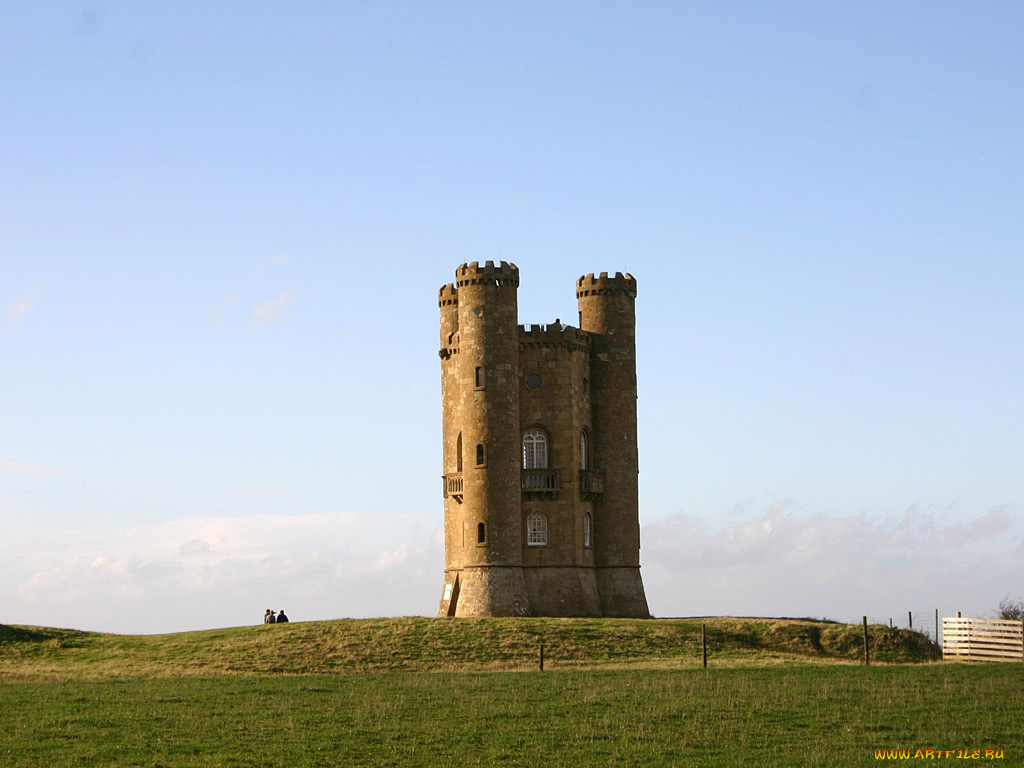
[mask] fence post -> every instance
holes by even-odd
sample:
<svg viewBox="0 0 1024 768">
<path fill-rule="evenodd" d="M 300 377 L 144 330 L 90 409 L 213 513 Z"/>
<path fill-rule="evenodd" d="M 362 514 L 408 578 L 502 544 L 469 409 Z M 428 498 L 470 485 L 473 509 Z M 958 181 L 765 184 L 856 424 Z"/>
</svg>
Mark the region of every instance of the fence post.
<svg viewBox="0 0 1024 768">
<path fill-rule="evenodd" d="M 939 614 L 938 609 L 935 609 L 935 636 L 934 640 L 936 645 L 940 645 L 939 626 Z"/>
<path fill-rule="evenodd" d="M 869 649 L 868 626 L 867 616 L 863 616 L 864 653 L 864 661 L 865 665 L 870 665 L 869 654 Z"/>
<path fill-rule="evenodd" d="M 912 616 L 912 612 L 908 610 L 908 626 L 912 631 L 913 629 Z"/>
<path fill-rule="evenodd" d="M 894 628 L 893 627 L 893 620 L 890 616 L 889 623 L 890 629 Z"/>
<path fill-rule="evenodd" d="M 702 623 L 702 635 L 701 633 L 702 650 L 703 668 L 707 669 L 707 652 L 706 629 L 706 623 Z"/>
<path fill-rule="evenodd" d="M 544 645 L 542 640 L 539 645 L 539 671 L 544 672 Z"/>
</svg>

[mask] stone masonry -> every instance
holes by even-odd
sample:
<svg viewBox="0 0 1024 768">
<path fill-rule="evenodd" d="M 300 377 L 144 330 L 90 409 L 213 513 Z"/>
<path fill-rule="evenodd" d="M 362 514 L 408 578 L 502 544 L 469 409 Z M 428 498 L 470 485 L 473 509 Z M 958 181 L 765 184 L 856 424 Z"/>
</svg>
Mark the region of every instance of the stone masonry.
<svg viewBox="0 0 1024 768">
<path fill-rule="evenodd" d="M 636 281 L 630 274 L 589 274 L 576 281 L 580 328 L 560 324 L 519 326 L 517 312 L 518 268 L 512 263 L 465 263 L 456 270 L 456 281 L 440 289 L 445 531 L 446 571 L 438 616 L 507 616 L 511 615 L 647 617 L 649 613 L 640 573 L 639 548 L 635 340 Z"/>
</svg>

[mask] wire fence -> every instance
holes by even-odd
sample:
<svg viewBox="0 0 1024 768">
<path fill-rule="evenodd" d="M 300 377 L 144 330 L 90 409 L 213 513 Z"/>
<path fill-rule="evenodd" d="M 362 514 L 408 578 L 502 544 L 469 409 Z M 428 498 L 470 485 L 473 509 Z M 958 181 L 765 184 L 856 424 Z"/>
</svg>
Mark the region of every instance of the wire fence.
<svg viewBox="0 0 1024 768">
<path fill-rule="evenodd" d="M 930 609 L 910 610 L 900 615 L 867 615 L 867 621 L 869 625 L 883 625 L 898 629 L 910 629 L 924 635 L 941 646 L 941 621 L 943 614 L 937 609 Z M 850 624 L 861 624 L 864 616 L 827 617 L 830 620 Z"/>
</svg>

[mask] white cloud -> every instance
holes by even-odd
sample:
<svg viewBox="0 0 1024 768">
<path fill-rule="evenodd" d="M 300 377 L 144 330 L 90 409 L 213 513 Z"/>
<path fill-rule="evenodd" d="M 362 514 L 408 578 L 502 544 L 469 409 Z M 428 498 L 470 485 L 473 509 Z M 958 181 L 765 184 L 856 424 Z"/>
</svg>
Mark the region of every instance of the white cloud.
<svg viewBox="0 0 1024 768">
<path fill-rule="evenodd" d="M 0 456 L 0 476 L 23 476 L 49 474 L 53 473 L 62 472 L 59 468 L 22 463 L 13 461 L 5 457 Z"/>
<path fill-rule="evenodd" d="M 966 611 L 970 616 L 991 613 L 1005 593 L 1020 591 L 1024 573 L 1019 551 L 1021 530 L 1013 525 L 1010 508 L 996 508 L 973 519 L 949 521 L 942 512 L 912 508 L 896 518 L 818 514 L 800 515 L 788 511 L 788 504 L 715 527 L 694 516 L 677 515 L 643 527 L 643 574 L 651 610 L 659 615 L 709 615 L 822 616 L 850 620 L 861 616 L 905 618 L 908 610 Z"/>
<path fill-rule="evenodd" d="M 278 297 L 254 307 L 250 315 L 251 322 L 256 323 L 265 323 L 277 320 L 285 308 L 290 302 L 292 298 L 292 291 L 290 287 L 286 287 Z"/>
<path fill-rule="evenodd" d="M 296 620 L 356 616 L 433 614 L 444 578 L 439 516 L 334 513 L 296 516 L 262 515 L 239 518 L 183 519 L 150 525 L 97 532 L 86 530 L 39 533 L 10 537 L 0 544 L 0 589 L 5 595 L 5 622 L 39 624 L 134 633 L 164 632 L 259 622 L 266 607 L 287 608 Z"/>
<path fill-rule="evenodd" d="M 191 518 L 104 531 L 80 530 L 10 534 L 0 542 L 0 591 L 5 597 L 3 621 L 125 632 L 164 632 L 261 622 L 265 608 L 286 609 L 297 620 L 434 613 L 439 597 L 444 565 L 441 515 L 326 514 Z M 659 616 L 712 615 L 825 616 L 843 620 L 890 616 L 903 624 L 908 610 L 989 615 L 1006 594 L 1021 594 L 1024 578 L 1021 533 L 1013 508 L 997 508 L 973 518 L 950 518 L 947 512 L 911 508 L 899 517 L 800 515 L 787 504 L 716 524 L 682 514 L 643 527 L 642 571 L 651 610 Z"/>
</svg>

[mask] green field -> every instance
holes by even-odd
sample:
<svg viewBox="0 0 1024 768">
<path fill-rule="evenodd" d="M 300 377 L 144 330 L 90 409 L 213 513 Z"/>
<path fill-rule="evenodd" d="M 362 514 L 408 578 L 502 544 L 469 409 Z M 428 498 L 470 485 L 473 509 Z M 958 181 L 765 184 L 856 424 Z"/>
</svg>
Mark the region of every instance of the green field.
<svg viewBox="0 0 1024 768">
<path fill-rule="evenodd" d="M 709 619 L 710 667 L 700 668 L 700 621 L 472 620 L 393 619 L 242 628 L 161 636 L 116 636 L 34 628 L 0 627 L 0 766 L 473 766 L 721 766 L 843 766 L 875 763 L 874 750 L 1003 750 L 1003 765 L 1024 763 L 1022 665 L 887 664 L 863 667 L 843 648 L 861 628 L 817 622 Z M 927 657 L 934 652 L 909 636 L 877 628 L 878 655 Z M 536 671 L 539 640 L 546 642 L 546 672 Z"/>
</svg>

